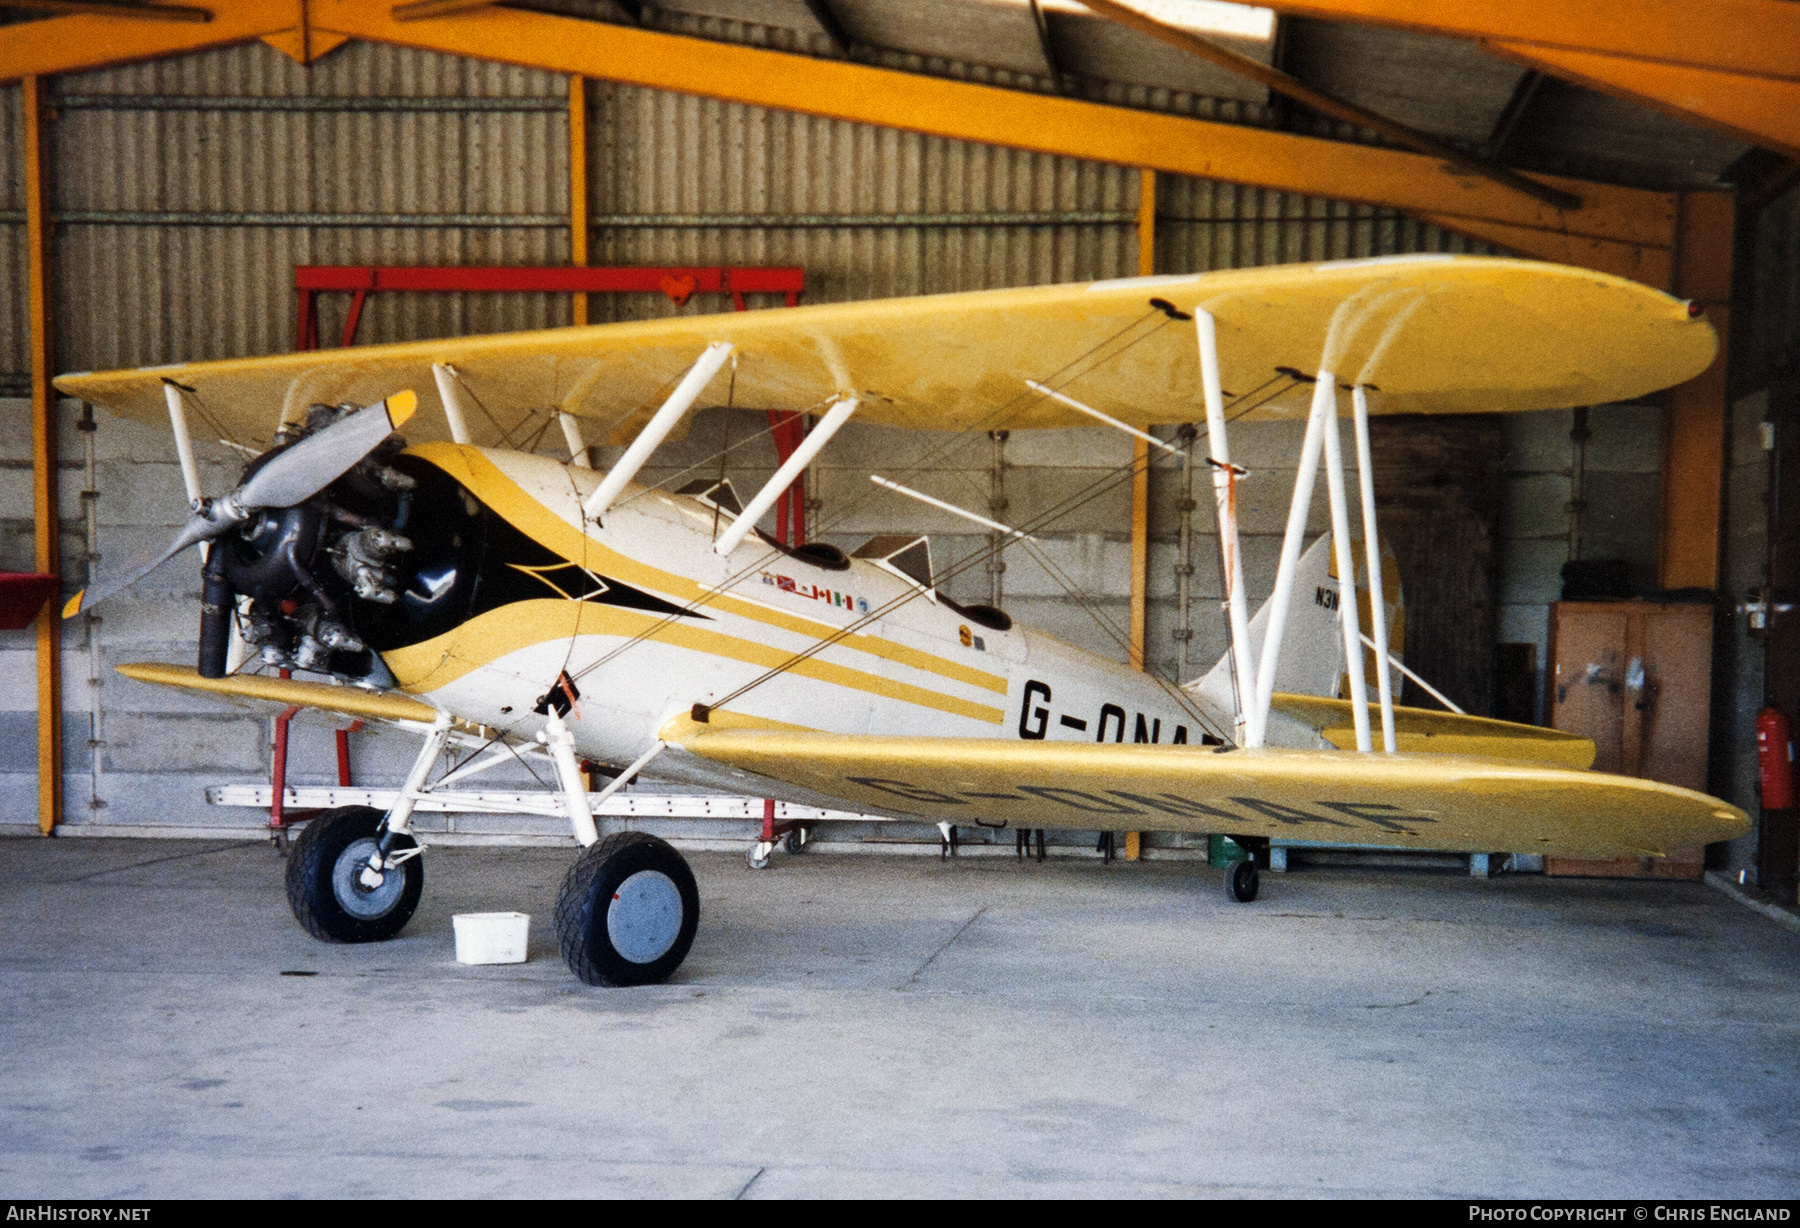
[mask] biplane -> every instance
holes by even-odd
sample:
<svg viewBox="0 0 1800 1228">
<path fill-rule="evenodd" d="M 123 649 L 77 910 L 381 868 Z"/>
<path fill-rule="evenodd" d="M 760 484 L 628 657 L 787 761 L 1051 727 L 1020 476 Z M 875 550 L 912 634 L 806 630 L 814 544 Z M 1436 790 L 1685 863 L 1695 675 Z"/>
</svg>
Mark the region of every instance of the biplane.
<svg viewBox="0 0 1800 1228">
<path fill-rule="evenodd" d="M 425 882 L 413 811 L 430 792 L 519 753 L 549 762 L 579 853 L 560 889 L 554 925 L 568 966 L 588 984 L 655 983 L 682 963 L 699 922 L 695 878 L 677 849 L 641 831 L 599 838 L 583 762 L 612 776 L 601 799 L 641 775 L 747 795 L 943 824 L 1226 833 L 1254 853 L 1278 839 L 1597 857 L 1644 856 L 1745 834 L 1747 816 L 1717 798 L 1649 781 L 1590 772 L 1593 744 L 1555 731 L 1395 704 L 1391 557 L 1384 573 L 1367 426 L 1375 414 L 1527 411 L 1629 400 L 1695 377 L 1716 355 L 1715 332 L 1691 305 L 1616 276 L 1502 258 L 1407 256 L 678 318 L 59 377 L 59 390 L 128 417 L 172 423 L 192 512 L 162 553 L 100 574 L 64 610 L 71 617 L 196 545 L 204 552 L 197 666 L 121 665 L 129 677 L 245 701 L 314 707 L 412 730 L 422 746 L 391 809 L 339 808 L 309 820 L 288 861 L 287 894 L 301 926 L 329 942 L 381 941 L 406 925 Z M 1087 425 L 1146 436 L 1151 424 L 1204 423 L 1202 463 L 1215 493 L 1229 649 L 1217 668 L 1187 688 L 1020 626 L 1000 609 L 951 601 L 923 539 L 882 536 L 848 552 L 822 542 L 793 547 L 756 528 L 770 507 L 851 419 L 900 430 L 979 432 Z M 701 403 L 810 414 L 817 422 L 750 499 L 705 474 L 670 490 L 635 478 Z M 1230 460 L 1228 421 L 1305 421 L 1274 589 L 1252 620 L 1237 537 L 1237 490 L 1252 478 Z M 274 436 L 230 493 L 203 492 L 191 445 L 194 422 L 239 441 Z M 916 496 L 987 526 L 995 550 L 1023 544 L 1052 522 L 1012 525 L 980 517 L 877 473 L 878 489 Z M 532 416 L 563 427 L 570 461 L 517 446 Z M 1319 469 L 1326 476 L 1331 532 L 1302 552 Z M 1248 903 L 1258 892 L 1256 858 L 1229 867 L 1226 893 Z M 625 448 L 604 472 L 586 465 L 588 436 Z"/>
</svg>

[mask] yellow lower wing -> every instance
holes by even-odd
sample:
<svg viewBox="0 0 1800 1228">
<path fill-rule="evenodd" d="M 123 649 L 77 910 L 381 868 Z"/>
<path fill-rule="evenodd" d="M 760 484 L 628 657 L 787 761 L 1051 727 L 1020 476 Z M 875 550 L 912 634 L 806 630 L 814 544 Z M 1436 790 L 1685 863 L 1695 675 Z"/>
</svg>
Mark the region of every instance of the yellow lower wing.
<svg viewBox="0 0 1800 1228">
<path fill-rule="evenodd" d="M 1447 712 L 1400 707 L 1395 710 L 1396 749 L 1401 752 L 1474 756 L 1526 762 L 1575 769 L 1591 767 L 1597 750 L 1591 740 L 1563 731 Z M 1303 695 L 1277 694 L 1272 697 L 1272 710 L 1309 726 L 1333 746 L 1341 750 L 1356 750 L 1351 704 L 1347 701 Z M 1368 704 L 1373 745 L 1382 746 L 1379 705 Z"/>
<path fill-rule="evenodd" d="M 1460 756 L 885 737 L 711 729 L 683 718 L 664 728 L 663 736 L 696 756 L 843 800 L 848 806 L 964 825 L 1203 832 L 1349 844 L 1376 844 L 1437 850 L 1529 852 L 1578 857 L 1660 856 L 1675 848 L 1735 838 L 1751 830 L 1745 813 L 1707 795 L 1650 781 L 1483 758 Z"/>
<path fill-rule="evenodd" d="M 398 695 L 366 691 L 355 687 L 259 676 L 235 675 L 217 679 L 204 678 L 193 668 L 161 663 L 139 663 L 116 666 L 121 675 L 139 681 L 204 693 L 261 706 L 314 708 L 359 719 L 429 723 L 435 720 L 438 710 L 417 700 Z"/>
</svg>

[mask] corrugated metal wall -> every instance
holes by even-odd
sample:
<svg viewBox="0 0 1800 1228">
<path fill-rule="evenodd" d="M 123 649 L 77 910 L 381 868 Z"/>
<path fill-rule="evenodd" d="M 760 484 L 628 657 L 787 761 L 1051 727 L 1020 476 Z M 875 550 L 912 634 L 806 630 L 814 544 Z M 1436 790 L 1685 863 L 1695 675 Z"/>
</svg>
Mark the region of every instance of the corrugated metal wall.
<svg viewBox="0 0 1800 1228">
<path fill-rule="evenodd" d="M 26 239 L 23 215 L 25 197 L 24 180 L 22 94 L 20 85 L 0 86 L 0 153 L 5 153 L 5 174 L 0 176 L 0 214 L 10 220 L 0 230 L 0 322 L 0 392 L 20 391 L 28 382 L 29 372 L 27 312 L 26 307 L 27 286 Z"/>
<path fill-rule="evenodd" d="M 636 88 L 601 85 L 595 89 L 592 207 L 600 223 L 592 259 L 597 263 L 759 263 L 804 265 L 808 271 L 808 301 L 832 301 L 1116 276 L 1135 269 L 1136 175 L 1121 168 Z M 779 225 L 697 228 L 692 223 L 722 214 L 792 220 Z M 668 226 L 608 226 L 606 218 L 668 218 Z M 611 307 L 614 316 L 665 306 L 638 299 Z M 1057 214 L 1087 215 L 1077 224 L 1018 224 Z"/>
<path fill-rule="evenodd" d="M 1417 252 L 1492 253 L 1491 246 L 1407 217 L 1394 210 L 1181 176 L 1160 176 L 1158 192 L 1157 267 L 1163 272 L 1189 272 Z"/>
<path fill-rule="evenodd" d="M 376 45 L 359 44 L 320 61 L 310 72 L 260 43 L 199 55 L 62 78 L 56 84 L 54 207 L 65 219 L 57 231 L 59 363 L 69 370 L 290 350 L 295 337 L 292 267 L 297 264 L 559 263 L 568 260 L 565 82 L 549 74 Z M 462 301 L 452 296 L 379 296 L 368 306 L 364 337 L 381 340 L 565 324 L 567 303 L 542 295 L 487 296 Z M 305 225 L 295 217 L 354 214 L 381 225 Z M 343 99 L 416 99 L 411 109 L 376 101 L 345 110 Z M 471 100 L 492 100 L 509 110 L 452 109 Z M 157 99 L 235 99 L 198 108 Z M 218 214 L 253 215 L 234 224 L 205 224 Z"/>
<path fill-rule="evenodd" d="M 566 82 L 560 76 L 399 48 L 352 43 L 306 70 L 265 45 L 252 45 L 57 79 L 53 166 L 59 366 L 65 371 L 272 352 L 294 345 L 293 265 L 308 263 L 559 263 L 569 259 Z M 596 82 L 590 86 L 590 176 L 594 263 L 792 263 L 807 267 L 811 302 L 1120 276 L 1135 272 L 1136 173 L 1122 168 Z M 1381 210 L 1168 176 L 1162 194 L 1158 265 L 1179 271 L 1412 250 L 1478 250 L 1459 238 Z M 374 295 L 359 336 L 371 342 L 566 324 L 568 301 L 549 295 Z M 11 173 L 0 209 L 20 229 L 18 90 L 5 90 L 0 132 Z M 0 376 L 24 374 L 23 294 L 0 302 Z M 676 311 L 655 295 L 594 301 L 595 320 Z M 1142 90 L 1134 102 L 1192 112 L 1197 100 Z M 322 335 L 334 335 L 346 304 L 324 298 Z M 0 251 L 0 276 L 17 279 L 18 238 Z M 359 224 L 321 224 L 318 215 L 354 215 Z M 702 296 L 684 310 L 719 310 Z"/>
</svg>

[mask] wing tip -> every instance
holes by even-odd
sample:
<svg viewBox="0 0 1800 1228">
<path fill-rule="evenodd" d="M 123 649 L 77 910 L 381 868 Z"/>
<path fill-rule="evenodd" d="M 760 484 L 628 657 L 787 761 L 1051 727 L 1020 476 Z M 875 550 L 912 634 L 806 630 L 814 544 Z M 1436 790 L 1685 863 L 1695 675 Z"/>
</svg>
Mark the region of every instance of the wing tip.
<svg viewBox="0 0 1800 1228">
<path fill-rule="evenodd" d="M 71 619 L 81 612 L 83 600 L 86 593 L 86 588 L 78 592 L 66 602 L 62 608 L 61 616 L 64 620 Z"/>
</svg>

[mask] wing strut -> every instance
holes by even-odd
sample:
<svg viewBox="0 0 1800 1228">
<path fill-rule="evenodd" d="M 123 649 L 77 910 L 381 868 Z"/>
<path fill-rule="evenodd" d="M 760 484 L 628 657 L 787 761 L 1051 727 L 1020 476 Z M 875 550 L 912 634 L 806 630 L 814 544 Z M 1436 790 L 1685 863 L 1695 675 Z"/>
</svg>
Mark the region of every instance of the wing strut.
<svg viewBox="0 0 1800 1228">
<path fill-rule="evenodd" d="M 1372 646 L 1375 656 L 1384 750 L 1391 755 L 1396 749 L 1394 702 L 1389 650 L 1384 579 L 1382 575 L 1368 423 L 1367 389 L 1359 382 L 1353 390 L 1354 428 L 1367 564 L 1367 576 L 1371 598 Z"/>
<path fill-rule="evenodd" d="M 1030 535 L 1002 523 L 966 510 L 875 474 L 871 474 L 870 479 L 872 483 L 980 525 L 1003 535 L 1026 541 L 1034 540 Z"/>
<path fill-rule="evenodd" d="M 462 401 L 455 368 L 447 364 L 433 363 L 432 371 L 452 439 L 457 444 L 468 444 L 472 442 L 467 422 L 467 415 Z"/>
<path fill-rule="evenodd" d="M 757 521 L 798 476 L 858 407 L 859 399 L 853 396 L 840 401 L 819 421 L 795 450 L 714 544 L 715 552 L 726 557 L 737 547 L 755 526 Z"/>
<path fill-rule="evenodd" d="M 1182 450 L 1145 431 L 1135 428 L 1073 398 L 1033 380 L 1026 379 L 1027 386 L 1039 393 L 1174 455 L 1178 461 L 1184 457 Z"/>
<path fill-rule="evenodd" d="M 1355 562 L 1350 534 L 1335 383 L 1331 388 L 1330 405 L 1322 427 L 1335 561 L 1339 580 L 1339 613 L 1346 659 L 1345 663 L 1357 750 L 1366 754 L 1372 749 L 1355 578 Z M 1380 621 L 1374 597 L 1372 593 L 1371 614 L 1375 621 Z M 1325 384 L 1325 375 L 1321 373 L 1320 383 Z"/>
<path fill-rule="evenodd" d="M 162 383 L 179 461 L 179 465 L 191 511 L 200 508 L 204 499 L 191 437 L 187 421 L 183 387 L 172 380 L 165 378 Z"/>
<path fill-rule="evenodd" d="M 1259 725 L 1265 728 L 1272 701 L 1273 686 L 1298 563 L 1320 459 L 1327 419 L 1335 416 L 1336 377 L 1331 371 L 1321 370 L 1317 373 L 1312 403 L 1294 484 L 1274 589 L 1268 603 L 1269 619 L 1259 657 L 1253 705 Z"/>
<path fill-rule="evenodd" d="M 574 466 L 588 469 L 592 468 L 579 420 L 575 415 L 562 411 L 556 411 L 556 415 L 566 442 L 571 454 L 571 462 Z"/>
<path fill-rule="evenodd" d="M 1208 432 L 1207 449 L 1212 465 L 1233 665 L 1236 712 L 1235 740 L 1242 747 L 1261 747 L 1265 741 L 1267 705 L 1256 702 L 1245 703 L 1245 688 L 1251 687 L 1256 676 L 1251 656 L 1249 619 L 1236 512 L 1236 481 L 1241 472 L 1230 461 L 1214 316 L 1198 306 L 1194 309 Z"/>
<path fill-rule="evenodd" d="M 735 346 L 729 342 L 714 342 L 704 351 L 671 393 L 663 405 L 638 435 L 627 450 L 607 473 L 584 507 L 586 514 L 596 520 L 604 514 L 662 441 L 670 432 L 733 353 Z"/>
<path fill-rule="evenodd" d="M 1415 683 L 1448 711 L 1459 716 L 1466 715 L 1465 711 L 1414 671 L 1405 666 L 1403 662 L 1389 654 L 1386 658 L 1393 668 Z M 1373 650 L 1376 643 L 1365 635 L 1362 639 L 1364 644 Z"/>
</svg>

